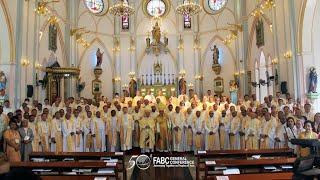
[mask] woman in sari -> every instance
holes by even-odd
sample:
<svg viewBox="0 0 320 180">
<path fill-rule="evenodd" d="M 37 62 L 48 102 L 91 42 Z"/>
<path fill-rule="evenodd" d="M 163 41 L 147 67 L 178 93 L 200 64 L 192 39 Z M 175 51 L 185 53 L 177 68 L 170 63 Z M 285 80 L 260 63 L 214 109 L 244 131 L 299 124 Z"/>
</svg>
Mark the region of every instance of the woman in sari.
<svg viewBox="0 0 320 180">
<path fill-rule="evenodd" d="M 312 131 L 312 122 L 308 120 L 304 124 L 305 131 L 300 133 L 298 139 L 317 139 L 318 137 L 316 133 Z M 305 157 L 309 155 L 310 155 L 310 148 L 306 147 L 306 148 L 299 147 L 299 153 L 301 157 Z"/>
<path fill-rule="evenodd" d="M 16 121 L 13 120 L 16 118 L 13 118 L 9 123 L 10 129 L 9 129 L 5 131 L 3 136 L 4 138 L 4 143 L 5 147 L 4 147 L 6 155 L 7 155 L 9 162 L 20 162 L 21 160 L 20 148 L 20 144 L 21 140 L 19 132 L 17 130 L 17 125 Z"/>
</svg>

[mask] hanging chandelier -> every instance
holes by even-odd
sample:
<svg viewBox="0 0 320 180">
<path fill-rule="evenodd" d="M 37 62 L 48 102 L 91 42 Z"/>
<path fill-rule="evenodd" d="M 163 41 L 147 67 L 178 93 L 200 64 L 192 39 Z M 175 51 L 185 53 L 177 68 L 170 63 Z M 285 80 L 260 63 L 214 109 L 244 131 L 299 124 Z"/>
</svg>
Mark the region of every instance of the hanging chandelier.
<svg viewBox="0 0 320 180">
<path fill-rule="evenodd" d="M 198 14 L 201 10 L 201 6 L 192 0 L 184 0 L 182 4 L 179 5 L 176 9 L 177 13 L 185 16 L 186 15 L 192 16 Z"/>
<path fill-rule="evenodd" d="M 114 15 L 115 16 L 129 16 L 133 14 L 135 10 L 134 9 L 132 6 L 130 6 L 127 0 L 119 0 L 119 2 L 115 4 L 109 9 L 110 13 Z"/>
</svg>

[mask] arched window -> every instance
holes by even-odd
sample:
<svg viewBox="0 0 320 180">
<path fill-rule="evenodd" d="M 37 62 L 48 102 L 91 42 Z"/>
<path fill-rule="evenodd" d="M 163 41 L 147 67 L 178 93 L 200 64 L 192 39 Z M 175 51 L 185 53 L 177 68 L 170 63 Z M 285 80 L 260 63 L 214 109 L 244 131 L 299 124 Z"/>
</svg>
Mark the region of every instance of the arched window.
<svg viewBox="0 0 320 180">
<path fill-rule="evenodd" d="M 268 57 L 267 66 L 268 76 L 270 77 L 274 76 L 273 74 L 273 70 L 271 64 L 271 56 Z M 273 89 L 273 85 L 274 81 L 270 81 L 269 79 L 268 93 L 269 95 L 273 95 L 274 93 Z"/>
<path fill-rule="evenodd" d="M 256 97 L 260 100 L 261 104 L 262 103 L 264 99 L 264 97 L 268 96 L 267 76 L 267 67 L 266 60 L 265 56 L 263 52 L 261 52 L 259 60 L 259 69 L 258 67 L 259 80 L 257 81 L 260 85 L 259 87 L 258 85 L 259 91 L 259 96 Z"/>
</svg>

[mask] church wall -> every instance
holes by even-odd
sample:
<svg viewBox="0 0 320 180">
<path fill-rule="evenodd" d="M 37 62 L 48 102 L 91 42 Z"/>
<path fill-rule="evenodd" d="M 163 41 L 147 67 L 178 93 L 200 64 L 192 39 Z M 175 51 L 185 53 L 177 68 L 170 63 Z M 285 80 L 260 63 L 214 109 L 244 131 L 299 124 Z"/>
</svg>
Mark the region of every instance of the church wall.
<svg viewBox="0 0 320 180">
<path fill-rule="evenodd" d="M 236 55 L 237 53 L 236 43 L 238 43 L 239 38 L 233 41 L 229 44 L 226 44 L 222 41 L 230 34 L 229 30 L 223 30 L 231 25 L 228 24 L 236 24 L 235 13 L 235 1 L 229 1 L 225 9 L 220 13 L 216 15 L 210 15 L 202 12 L 200 16 L 200 26 L 199 26 L 201 37 L 200 41 L 201 43 L 201 60 L 200 71 L 203 75 L 203 93 L 205 94 L 207 90 L 211 89 L 214 93 L 214 79 L 219 76 L 224 79 L 224 95 L 229 95 L 229 82 L 234 79 L 234 73 L 239 72 L 238 63 L 239 59 Z M 219 50 L 220 55 L 219 62 L 222 67 L 220 75 L 216 75 L 212 69 L 212 56 L 213 54 L 210 48 L 212 49 L 215 44 Z"/>
<path fill-rule="evenodd" d="M 299 25 L 300 29 L 299 35 L 301 36 L 301 56 L 299 56 L 301 59 L 301 67 L 302 65 L 301 71 L 303 75 L 302 78 L 302 100 L 305 100 L 308 92 L 309 86 L 309 71 L 311 67 L 315 67 L 319 75 L 320 63 L 319 61 L 320 57 L 320 53 L 319 51 L 320 47 L 320 42 L 316 40 L 320 38 L 320 29 L 319 25 L 320 21 L 320 3 L 315 0 L 307 0 L 305 3 L 305 9 L 301 9 L 301 20 Z M 315 110 L 318 111 L 320 110 L 320 103 L 319 99 L 311 101 L 315 104 Z M 319 93 L 320 88 L 318 84 L 317 91 Z"/>
</svg>

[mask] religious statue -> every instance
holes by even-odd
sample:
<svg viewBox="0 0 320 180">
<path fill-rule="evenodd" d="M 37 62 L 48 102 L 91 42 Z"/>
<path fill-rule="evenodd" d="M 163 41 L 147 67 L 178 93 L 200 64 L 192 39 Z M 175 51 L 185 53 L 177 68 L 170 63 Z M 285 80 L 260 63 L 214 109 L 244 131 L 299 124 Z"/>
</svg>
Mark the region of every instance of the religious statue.
<svg viewBox="0 0 320 180">
<path fill-rule="evenodd" d="M 309 86 L 308 93 L 317 93 L 317 73 L 315 67 L 311 67 L 309 73 Z"/>
<path fill-rule="evenodd" d="M 98 49 L 96 53 L 97 61 L 96 67 L 101 67 L 103 55 L 105 53 L 101 53 L 100 49 L 98 47 Z"/>
<path fill-rule="evenodd" d="M 213 49 L 210 50 L 213 51 L 213 64 L 219 64 L 218 59 L 219 61 L 219 50 L 216 46 L 215 44 Z"/>
<path fill-rule="evenodd" d="M 185 94 L 186 92 L 186 82 L 184 78 L 181 78 L 179 81 L 179 93 L 181 94 Z"/>
<path fill-rule="evenodd" d="M 146 39 L 147 48 L 151 48 L 150 47 L 151 42 L 150 44 L 150 39 L 149 35 Z"/>
<path fill-rule="evenodd" d="M 6 77 L 3 71 L 0 71 L 0 90 L 6 89 L 7 78 Z"/>
<path fill-rule="evenodd" d="M 136 96 L 137 88 L 137 83 L 134 79 L 130 79 L 132 80 L 129 82 L 129 91 L 130 97 L 135 97 Z"/>
<path fill-rule="evenodd" d="M 235 80 L 231 80 L 229 85 L 230 85 L 229 91 L 230 93 L 230 99 L 233 104 L 237 104 L 238 98 L 238 88 L 237 84 Z"/>
<path fill-rule="evenodd" d="M 155 44 L 159 44 L 160 42 L 161 36 L 161 32 L 160 28 L 158 24 L 158 22 L 156 22 L 155 26 L 154 26 L 152 31 L 153 43 Z"/>
</svg>

